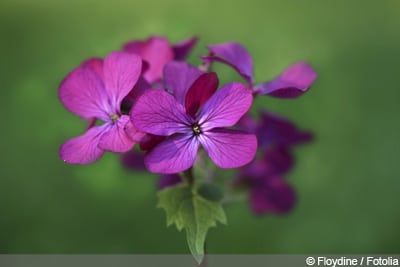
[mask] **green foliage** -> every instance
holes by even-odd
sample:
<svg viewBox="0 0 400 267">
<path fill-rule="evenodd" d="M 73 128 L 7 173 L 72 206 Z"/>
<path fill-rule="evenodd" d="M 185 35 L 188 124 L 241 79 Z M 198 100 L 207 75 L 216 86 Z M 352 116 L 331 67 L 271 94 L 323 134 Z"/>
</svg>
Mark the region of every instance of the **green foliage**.
<svg viewBox="0 0 400 267">
<path fill-rule="evenodd" d="M 167 226 L 175 224 L 179 231 L 185 229 L 189 248 L 192 254 L 198 263 L 200 263 L 204 256 L 204 246 L 208 228 L 216 226 L 217 221 L 226 225 L 226 217 L 224 211 L 220 202 L 208 199 L 205 198 L 197 193 L 198 192 L 187 185 L 178 185 L 173 187 L 169 187 L 163 190 L 158 193 L 159 200 L 158 207 L 162 208 L 165 210 L 167 218 Z"/>
</svg>

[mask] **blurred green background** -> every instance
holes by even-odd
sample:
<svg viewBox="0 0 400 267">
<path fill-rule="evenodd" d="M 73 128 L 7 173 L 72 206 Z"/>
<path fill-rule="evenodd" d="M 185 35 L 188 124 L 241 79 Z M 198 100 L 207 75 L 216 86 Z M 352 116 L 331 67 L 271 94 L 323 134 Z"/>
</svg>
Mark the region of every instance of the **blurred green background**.
<svg viewBox="0 0 400 267">
<path fill-rule="evenodd" d="M 400 59 L 400 1 L 193 1 L 123 1 L 52 1 L 48 0 L 26 1 L 3 0 L 0 4 L 0 86 L 2 124 L 1 128 L 0 211 L 0 253 L 187 253 L 184 233 L 178 233 L 174 227 L 166 228 L 164 211 L 156 209 L 155 176 L 123 170 L 116 155 L 108 154 L 97 163 L 87 166 L 67 166 L 58 157 L 58 147 L 64 140 L 82 133 L 85 125 L 79 118 L 67 112 L 57 99 L 58 84 L 68 72 L 86 58 L 105 55 L 110 51 L 119 49 L 124 42 L 154 34 L 167 36 L 173 43 L 196 34 L 201 40 L 189 61 L 198 64 L 197 56 L 204 51 L 203 46 L 232 40 L 243 43 L 254 57 L 257 81 L 261 82 L 273 77 L 290 64 L 299 60 L 310 61 L 320 75 L 311 91 L 296 101 L 274 99 L 265 97 L 257 100 L 256 104 L 280 113 L 297 122 L 301 128 L 313 130 L 318 138 L 313 144 L 296 149 L 297 166 L 288 178 L 298 191 L 300 201 L 293 212 L 285 216 L 253 217 L 246 203 L 226 207 L 229 225 L 211 229 L 208 238 L 208 252 L 213 253 L 399 253 L 400 239 L 398 227 L 400 223 L 399 105 L 400 93 L 399 63 Z M 223 82 L 236 77 L 229 69 L 221 67 Z"/>
</svg>

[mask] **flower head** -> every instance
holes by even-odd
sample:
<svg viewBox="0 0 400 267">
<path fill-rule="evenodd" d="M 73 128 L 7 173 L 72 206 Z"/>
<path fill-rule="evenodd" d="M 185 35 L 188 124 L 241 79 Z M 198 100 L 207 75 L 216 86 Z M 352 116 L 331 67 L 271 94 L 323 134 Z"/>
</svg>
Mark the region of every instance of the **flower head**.
<svg viewBox="0 0 400 267">
<path fill-rule="evenodd" d="M 78 115 L 84 119 L 96 120 L 97 119 L 106 122 L 99 126 L 90 127 L 83 135 L 70 139 L 61 146 L 59 153 L 61 158 L 68 163 L 81 164 L 85 164 L 93 162 L 100 158 L 105 151 L 120 152 L 125 152 L 131 149 L 135 143 L 143 134 L 134 129 L 130 121 L 129 116 L 122 114 L 120 109 L 122 101 L 130 92 L 138 80 L 141 73 L 142 65 L 142 60 L 138 56 L 122 52 L 111 52 L 104 60 L 98 59 L 91 59 L 72 71 L 64 80 L 61 84 L 59 90 L 59 97 L 62 103 L 69 111 Z M 125 131 L 126 127 L 130 129 L 128 135 Z"/>
<path fill-rule="evenodd" d="M 150 171 L 158 173 L 176 173 L 190 168 L 196 159 L 197 151 L 200 145 L 204 148 L 216 165 L 222 168 L 233 168 L 242 166 L 248 163 L 254 158 L 257 147 L 257 141 L 255 135 L 224 128 L 233 126 L 248 110 L 252 103 L 252 92 L 240 83 L 231 83 L 216 91 L 218 84 L 217 76 L 213 73 L 206 73 L 200 75 L 191 85 L 187 81 L 191 79 L 185 75 L 175 75 L 175 86 L 170 88 L 174 95 L 164 90 L 158 89 L 149 90 L 139 97 L 132 109 L 130 114 L 134 126 L 142 132 L 168 137 L 147 153 L 145 157 L 145 165 Z"/>
</svg>

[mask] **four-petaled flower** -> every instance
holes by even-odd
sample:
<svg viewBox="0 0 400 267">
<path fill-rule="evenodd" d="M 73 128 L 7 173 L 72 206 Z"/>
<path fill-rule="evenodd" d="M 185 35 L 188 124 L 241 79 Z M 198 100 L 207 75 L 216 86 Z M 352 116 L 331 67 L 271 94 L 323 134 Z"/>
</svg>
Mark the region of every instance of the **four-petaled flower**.
<svg viewBox="0 0 400 267">
<path fill-rule="evenodd" d="M 172 87 L 168 88 L 174 95 L 164 90 L 158 89 L 148 90 L 138 98 L 130 113 L 134 127 L 141 131 L 161 136 L 167 136 L 167 138 L 147 153 L 145 157 L 145 165 L 149 171 L 159 173 L 177 173 L 188 169 L 194 164 L 199 146 L 202 146 L 216 165 L 222 168 L 233 168 L 242 166 L 248 163 L 254 158 L 257 147 L 257 141 L 255 135 L 224 128 L 234 126 L 249 109 L 252 103 L 252 92 L 245 86 L 239 83 L 231 83 L 224 86 L 217 92 L 218 80 L 215 73 L 198 74 L 188 71 L 184 71 L 189 77 L 182 75 L 182 69 L 188 70 L 188 65 L 175 65 L 176 70 Z M 193 75 L 199 76 L 193 83 L 187 82 L 193 80 Z"/>
<path fill-rule="evenodd" d="M 87 131 L 82 135 L 69 140 L 62 145 L 59 152 L 61 159 L 68 163 L 79 164 L 87 164 L 95 161 L 103 155 L 104 151 L 121 152 L 129 151 L 140 138 L 144 134 L 137 131 L 133 128 L 128 115 L 123 115 L 120 109 L 122 100 L 127 96 L 134 87 L 140 76 L 142 69 L 142 60 L 139 56 L 122 52 L 111 52 L 104 60 L 98 59 L 91 59 L 72 71 L 64 80 L 61 84 L 59 90 L 59 97 L 61 102 L 69 111 L 78 115 L 84 119 L 88 119 L 94 121 L 98 119 L 106 123 L 98 126 L 91 125 Z"/>
</svg>

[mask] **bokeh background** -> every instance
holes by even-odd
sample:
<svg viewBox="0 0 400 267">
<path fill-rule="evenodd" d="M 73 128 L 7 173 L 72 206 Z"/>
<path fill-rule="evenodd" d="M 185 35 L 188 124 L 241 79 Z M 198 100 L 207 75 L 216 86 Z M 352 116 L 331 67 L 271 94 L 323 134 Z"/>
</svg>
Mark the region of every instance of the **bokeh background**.
<svg viewBox="0 0 400 267">
<path fill-rule="evenodd" d="M 257 105 L 278 112 L 296 122 L 301 128 L 313 130 L 317 137 L 314 144 L 296 148 L 297 166 L 288 178 L 298 191 L 299 201 L 293 212 L 285 216 L 253 217 L 245 202 L 226 207 L 229 225 L 211 229 L 208 238 L 208 252 L 213 253 L 399 253 L 400 243 L 399 227 L 400 221 L 399 107 L 400 93 L 400 1 L 222 1 L 204 0 L 142 1 L 132 0 L 99 1 L 1 0 L 0 5 L 0 96 L 1 100 L 0 237 L 0 253 L 187 253 L 184 233 L 178 233 L 174 227 L 166 228 L 164 211 L 156 209 L 155 176 L 142 173 L 134 173 L 121 168 L 118 156 L 107 153 L 98 163 L 87 166 L 67 166 L 58 157 L 58 147 L 65 140 L 82 132 L 85 126 L 79 118 L 68 113 L 57 99 L 58 84 L 68 72 L 86 58 L 105 55 L 110 51 L 119 49 L 124 42 L 133 39 L 142 39 L 154 34 L 167 36 L 173 43 L 196 34 L 201 41 L 189 59 L 194 64 L 198 63 L 197 55 L 203 52 L 205 45 L 229 41 L 241 42 L 253 54 L 257 81 L 264 81 L 275 76 L 288 65 L 299 60 L 307 60 L 318 70 L 319 77 L 312 89 L 297 101 L 266 98 L 257 99 Z M 228 68 L 221 67 L 222 81 L 237 78 Z"/>
</svg>

